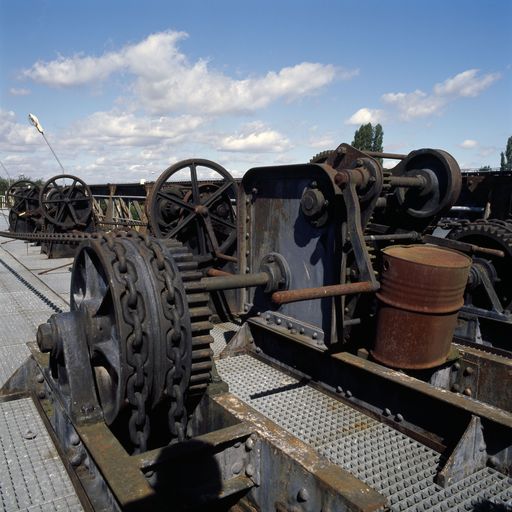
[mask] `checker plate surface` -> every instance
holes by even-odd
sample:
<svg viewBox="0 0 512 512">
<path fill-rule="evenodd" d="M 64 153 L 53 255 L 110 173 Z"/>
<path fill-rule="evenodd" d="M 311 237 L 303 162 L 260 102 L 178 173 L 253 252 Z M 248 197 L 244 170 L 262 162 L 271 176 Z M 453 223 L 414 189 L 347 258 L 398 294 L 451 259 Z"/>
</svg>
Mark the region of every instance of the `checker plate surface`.
<svg viewBox="0 0 512 512">
<path fill-rule="evenodd" d="M 496 504 L 495 510 L 512 510 L 512 480 L 490 468 L 486 468 L 445 489 L 434 483 L 434 477 L 441 458 L 440 454 L 422 445 L 411 438 L 294 378 L 248 355 L 217 360 L 216 364 L 220 375 L 229 385 L 232 393 L 294 435 L 312 446 L 334 463 L 341 466 L 388 498 L 391 509 L 397 511 L 450 511 L 489 510 L 489 505 Z"/>
</svg>

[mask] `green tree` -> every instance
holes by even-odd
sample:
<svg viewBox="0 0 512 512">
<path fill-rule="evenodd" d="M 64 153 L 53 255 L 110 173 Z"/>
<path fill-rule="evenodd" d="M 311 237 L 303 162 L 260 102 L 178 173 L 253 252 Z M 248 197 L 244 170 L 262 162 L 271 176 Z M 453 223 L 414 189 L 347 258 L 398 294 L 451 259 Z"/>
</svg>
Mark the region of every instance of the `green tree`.
<svg viewBox="0 0 512 512">
<path fill-rule="evenodd" d="M 383 152 L 383 130 L 380 124 L 374 126 L 370 123 L 362 125 L 355 131 L 354 138 L 351 145 L 358 149 L 364 151 L 368 151 Z M 382 159 L 378 159 L 382 164 Z"/>
<path fill-rule="evenodd" d="M 507 141 L 505 152 L 501 152 L 500 171 L 512 171 L 512 136 L 510 136 Z"/>
</svg>

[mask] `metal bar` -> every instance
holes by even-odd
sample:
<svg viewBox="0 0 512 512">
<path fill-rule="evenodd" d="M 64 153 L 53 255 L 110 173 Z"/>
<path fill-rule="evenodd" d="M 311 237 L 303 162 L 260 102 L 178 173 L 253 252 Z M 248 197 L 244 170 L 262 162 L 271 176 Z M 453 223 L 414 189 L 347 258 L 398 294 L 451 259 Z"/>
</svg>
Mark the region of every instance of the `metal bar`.
<svg viewBox="0 0 512 512">
<path fill-rule="evenodd" d="M 77 427 L 78 433 L 86 445 L 90 454 L 107 482 L 110 488 L 122 507 L 137 509 L 143 502 L 145 506 L 150 507 L 151 500 L 155 499 L 156 495 L 141 471 L 103 422 L 82 425 Z"/>
<path fill-rule="evenodd" d="M 211 277 L 217 277 L 230 276 L 234 275 L 232 273 L 221 270 L 219 269 L 211 268 L 207 271 L 207 275 Z"/>
<path fill-rule="evenodd" d="M 467 412 L 490 420 L 508 428 L 512 428 L 512 413 L 503 410 L 485 403 L 476 401 L 459 394 L 446 392 L 445 390 L 437 388 L 423 381 L 413 378 L 406 374 L 398 371 L 361 358 L 347 352 L 342 352 L 331 355 L 334 359 L 392 382 L 435 399 L 438 403 L 444 403 Z"/>
<path fill-rule="evenodd" d="M 254 273 L 256 274 L 221 276 L 202 279 L 200 283 L 202 287 L 207 291 L 226 290 L 231 289 L 246 288 L 246 287 L 263 285 L 267 284 L 270 278 L 266 272 Z"/>
<path fill-rule="evenodd" d="M 72 263 L 69 263 L 69 262 L 62 265 L 55 267 L 39 272 L 38 271 L 38 275 L 42 275 L 53 271 L 56 270 L 64 268 L 72 265 Z"/>
<path fill-rule="evenodd" d="M 430 235 L 424 235 L 422 238 L 425 243 L 430 243 L 441 246 L 446 247 L 464 252 L 473 253 L 480 253 L 487 254 L 502 258 L 505 257 L 504 251 L 483 247 L 477 245 L 459 241 L 434 236 Z"/>
<path fill-rule="evenodd" d="M 364 237 L 365 241 L 375 241 L 398 240 L 417 240 L 421 238 L 421 236 L 418 232 L 412 231 L 413 232 L 403 233 L 388 234 L 378 235 L 367 235 Z"/>
<path fill-rule="evenodd" d="M 227 443 L 233 443 L 243 438 L 249 437 L 253 431 L 251 427 L 245 422 L 241 422 L 229 427 L 227 427 L 195 437 L 190 441 L 185 441 L 181 443 L 167 446 L 149 451 L 141 454 L 132 456 L 131 459 L 143 470 L 147 470 L 152 468 L 178 459 L 182 457 L 197 457 L 199 452 L 205 450 L 212 450 Z"/>
<path fill-rule="evenodd" d="M 148 198 L 145 196 L 119 195 L 115 195 L 109 196 L 111 195 L 97 194 L 93 194 L 93 197 L 97 199 L 118 199 L 139 200 L 145 200 Z"/>
<path fill-rule="evenodd" d="M 380 286 L 377 282 L 376 286 L 370 282 L 366 282 L 353 283 L 336 285 L 313 288 L 308 288 L 275 292 L 272 295 L 272 301 L 277 304 L 281 304 L 316 299 L 320 299 L 328 297 L 341 296 L 376 291 Z"/>
<path fill-rule="evenodd" d="M 404 154 L 399 154 L 383 152 L 369 151 L 362 151 L 367 155 L 373 157 L 388 159 L 398 159 L 402 160 L 406 158 L 407 158 L 408 155 Z"/>
<path fill-rule="evenodd" d="M 400 187 L 415 188 L 423 188 L 426 184 L 426 179 L 422 176 L 390 176 L 389 181 L 392 186 Z"/>
</svg>

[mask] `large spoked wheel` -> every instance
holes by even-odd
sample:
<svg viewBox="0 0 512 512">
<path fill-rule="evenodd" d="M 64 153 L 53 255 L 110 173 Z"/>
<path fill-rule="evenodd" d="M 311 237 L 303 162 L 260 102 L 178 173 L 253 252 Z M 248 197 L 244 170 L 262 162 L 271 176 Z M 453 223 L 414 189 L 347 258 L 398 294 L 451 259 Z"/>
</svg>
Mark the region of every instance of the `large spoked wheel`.
<svg viewBox="0 0 512 512">
<path fill-rule="evenodd" d="M 11 185 L 6 193 L 6 200 L 8 205 L 10 205 L 9 216 L 9 229 L 14 232 L 32 232 L 37 230 L 39 226 L 38 223 L 42 215 L 39 205 L 39 196 L 40 186 L 29 180 L 19 180 Z"/>
<path fill-rule="evenodd" d="M 39 200 L 44 216 L 49 223 L 62 229 L 68 230 L 76 228 L 82 228 L 86 226 L 90 218 L 92 210 L 92 194 L 90 189 L 83 180 L 75 176 L 64 174 L 53 177 L 44 184 L 39 194 Z"/>
<path fill-rule="evenodd" d="M 175 239 L 187 245 L 200 263 L 208 263 L 216 259 L 237 261 L 232 255 L 234 251 L 236 238 L 236 220 L 234 203 L 237 197 L 237 189 L 235 181 L 228 171 L 215 162 L 202 159 L 190 159 L 179 162 L 168 168 L 156 181 L 150 197 L 148 210 L 152 232 L 158 238 Z"/>
</svg>

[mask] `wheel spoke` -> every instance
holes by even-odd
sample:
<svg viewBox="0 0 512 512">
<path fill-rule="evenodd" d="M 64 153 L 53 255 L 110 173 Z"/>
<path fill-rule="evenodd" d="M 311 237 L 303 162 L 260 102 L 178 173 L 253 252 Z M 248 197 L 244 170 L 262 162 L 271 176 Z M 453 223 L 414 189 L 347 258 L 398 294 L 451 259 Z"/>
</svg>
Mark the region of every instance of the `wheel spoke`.
<svg viewBox="0 0 512 512">
<path fill-rule="evenodd" d="M 191 163 L 190 167 L 191 175 L 191 185 L 192 191 L 193 201 L 195 205 L 199 205 L 200 203 L 200 195 L 198 182 L 196 165 L 195 163 Z"/>
<path fill-rule="evenodd" d="M 207 198 L 202 204 L 205 206 L 209 206 L 227 190 L 232 186 L 233 186 L 233 183 L 228 181 L 220 187 L 214 192 L 209 196 Z"/>
<path fill-rule="evenodd" d="M 205 237 L 205 233 L 201 225 L 201 219 L 197 218 L 196 221 L 196 232 L 198 237 L 199 253 L 201 255 L 206 255 L 208 251 L 207 250 L 206 240 Z"/>
<path fill-rule="evenodd" d="M 177 197 L 177 196 L 160 191 L 158 191 L 157 196 L 163 197 L 164 198 L 176 204 L 189 211 L 194 211 L 194 205 L 192 205 L 183 201 Z"/>
<path fill-rule="evenodd" d="M 226 227 L 230 229 L 236 229 L 236 225 L 235 224 L 224 219 L 210 212 L 209 215 L 213 221 Z"/>
<path fill-rule="evenodd" d="M 173 230 L 166 234 L 165 238 L 172 238 L 174 237 L 185 227 L 194 219 L 196 218 L 196 214 L 194 213 L 190 213 L 189 215 L 179 222 L 179 223 Z"/>
</svg>

